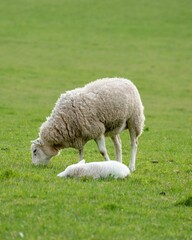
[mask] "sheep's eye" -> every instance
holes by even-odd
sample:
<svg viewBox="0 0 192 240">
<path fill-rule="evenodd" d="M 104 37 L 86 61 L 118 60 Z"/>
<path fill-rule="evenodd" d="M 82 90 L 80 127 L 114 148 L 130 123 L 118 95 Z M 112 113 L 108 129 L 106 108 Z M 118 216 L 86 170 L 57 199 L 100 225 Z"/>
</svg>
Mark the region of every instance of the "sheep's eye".
<svg viewBox="0 0 192 240">
<path fill-rule="evenodd" d="M 34 151 L 33 149 L 33 154 L 36 155 L 37 149 L 35 149 Z"/>
</svg>

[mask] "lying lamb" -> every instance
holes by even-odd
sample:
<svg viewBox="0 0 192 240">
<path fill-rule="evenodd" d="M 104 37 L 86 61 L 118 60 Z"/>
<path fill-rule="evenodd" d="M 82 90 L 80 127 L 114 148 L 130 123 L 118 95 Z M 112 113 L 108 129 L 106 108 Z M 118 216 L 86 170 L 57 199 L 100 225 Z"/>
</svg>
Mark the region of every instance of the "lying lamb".
<svg viewBox="0 0 192 240">
<path fill-rule="evenodd" d="M 31 146 L 32 154 L 32 160 L 34 164 L 47 164 L 51 158 L 59 153 L 61 149 L 72 147 L 79 150 L 79 161 L 83 160 L 83 152 L 84 146 L 88 141 L 93 139 L 97 143 L 100 153 L 104 156 L 105 160 L 110 160 L 105 145 L 105 136 L 109 136 L 113 141 L 116 153 L 116 160 L 122 163 L 122 148 L 119 133 L 126 129 L 129 130 L 131 142 L 131 156 L 130 167 L 131 171 L 135 171 L 135 165 L 137 149 L 137 144 L 138 138 L 141 134 L 143 129 L 145 117 L 144 116 L 144 110 L 138 90 L 132 82 L 126 79 L 120 78 L 104 78 L 88 84 L 82 88 L 78 88 L 61 95 L 54 108 L 51 115 L 42 125 L 40 129 L 39 138 L 33 141 Z"/>
<path fill-rule="evenodd" d="M 83 177 L 87 177 L 95 179 L 102 178 L 112 177 L 116 179 L 117 178 L 124 178 L 130 175 L 130 171 L 128 167 L 125 165 L 119 162 L 115 161 L 97 162 L 93 162 L 87 163 L 83 160 L 82 159 L 79 163 L 68 166 L 65 170 L 57 175 L 57 176 L 62 177 L 79 177 L 77 178 Z"/>
</svg>

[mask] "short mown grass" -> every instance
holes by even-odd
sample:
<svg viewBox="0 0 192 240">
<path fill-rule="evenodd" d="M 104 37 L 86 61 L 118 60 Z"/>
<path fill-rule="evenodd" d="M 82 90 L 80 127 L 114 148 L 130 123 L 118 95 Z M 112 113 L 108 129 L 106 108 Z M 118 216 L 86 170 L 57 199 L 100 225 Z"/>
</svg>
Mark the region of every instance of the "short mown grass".
<svg viewBox="0 0 192 240">
<path fill-rule="evenodd" d="M 91 239 L 100 240 L 113 239 L 117 240 L 158 239 L 192 239 L 192 127 L 192 67 L 192 4 L 190 0 L 151 1 L 113 0 L 98 1 L 82 0 L 27 0 L 1 0 L 0 5 L 0 169 L 0 240 L 21 239 L 42 240 L 47 239 Z M 77 150 L 67 148 L 46 167 L 34 167 L 31 162 L 30 141 L 37 137 L 40 125 L 50 113 L 60 93 L 83 85 L 97 78 L 119 76 L 129 78 L 136 84 L 141 94 L 145 109 L 146 120 L 145 129 L 140 139 L 135 172 L 126 180 L 60 179 L 56 175 L 72 163 L 77 162 Z M 85 161 L 102 160 L 95 143 L 91 141 L 85 147 Z M 129 133 L 124 131 L 121 135 L 123 146 L 123 162 L 128 165 L 130 154 Z M 114 160 L 114 150 L 111 141 L 107 138 L 107 146 L 110 157 Z"/>
</svg>

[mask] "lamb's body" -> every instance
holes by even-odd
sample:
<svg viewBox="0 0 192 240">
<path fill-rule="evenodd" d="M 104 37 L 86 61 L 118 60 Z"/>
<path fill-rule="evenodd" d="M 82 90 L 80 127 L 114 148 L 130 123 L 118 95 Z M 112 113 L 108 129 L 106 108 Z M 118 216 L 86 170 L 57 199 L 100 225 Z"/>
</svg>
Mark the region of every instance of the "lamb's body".
<svg viewBox="0 0 192 240">
<path fill-rule="evenodd" d="M 77 177 L 79 178 L 84 177 L 95 178 L 93 179 L 102 178 L 112 177 L 115 178 L 122 178 L 122 179 L 130 175 L 130 171 L 128 167 L 125 165 L 116 161 L 95 162 L 85 163 L 85 161 L 83 160 L 79 162 L 79 163 L 68 166 L 65 170 L 57 175 L 57 176 L 62 177 Z"/>
<path fill-rule="evenodd" d="M 105 141 L 104 136 L 110 136 L 114 143 L 116 151 L 116 157 L 118 161 L 122 162 L 121 143 L 118 134 L 125 129 L 129 129 L 133 148 L 132 151 L 132 158 L 131 169 L 134 170 L 136 151 L 136 144 L 138 136 L 142 133 L 144 122 L 143 106 L 137 89 L 132 82 L 126 79 L 118 78 L 106 78 L 88 84 L 84 87 L 73 90 L 61 95 L 51 115 L 42 125 L 39 133 L 41 145 L 49 146 L 49 152 L 44 147 L 43 151 L 47 156 L 56 155 L 54 151 L 57 151 L 63 148 L 73 147 L 79 150 L 79 160 L 83 160 L 83 148 L 87 141 L 94 139 L 97 143 L 100 151 L 106 160 L 109 160 L 105 146 Z"/>
</svg>

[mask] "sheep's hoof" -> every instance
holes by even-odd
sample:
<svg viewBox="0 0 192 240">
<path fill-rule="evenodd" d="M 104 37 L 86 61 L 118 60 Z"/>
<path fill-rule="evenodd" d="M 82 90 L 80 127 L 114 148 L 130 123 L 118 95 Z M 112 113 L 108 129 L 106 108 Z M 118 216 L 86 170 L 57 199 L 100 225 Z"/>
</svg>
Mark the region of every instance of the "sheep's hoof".
<svg viewBox="0 0 192 240">
<path fill-rule="evenodd" d="M 134 166 L 129 166 L 130 171 L 133 172 L 136 170 Z"/>
</svg>

